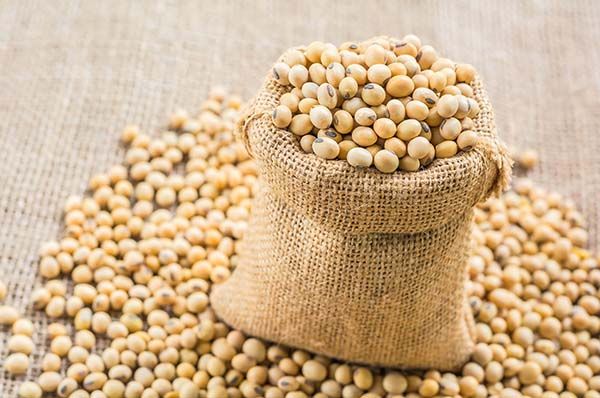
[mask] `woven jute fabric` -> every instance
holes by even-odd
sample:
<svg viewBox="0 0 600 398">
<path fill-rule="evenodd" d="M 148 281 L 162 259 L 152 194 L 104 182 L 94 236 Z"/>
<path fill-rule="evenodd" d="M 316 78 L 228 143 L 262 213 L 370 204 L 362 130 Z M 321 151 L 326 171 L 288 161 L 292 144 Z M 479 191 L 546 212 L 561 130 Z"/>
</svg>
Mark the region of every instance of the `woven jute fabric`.
<svg viewBox="0 0 600 398">
<path fill-rule="evenodd" d="M 216 313 L 228 323 L 250 334 L 353 362 L 408 368 L 457 369 L 466 361 L 473 347 L 471 310 L 466 306 L 465 283 L 472 210 L 475 204 L 506 187 L 510 176 L 510 163 L 504 146 L 497 140 L 492 109 L 480 79 L 473 82 L 474 95 L 482 110 L 475 120 L 475 129 L 483 141 L 474 149 L 449 159 L 438 159 L 419 173 L 399 172 L 385 175 L 372 168 L 358 169 L 343 161 L 327 161 L 302 151 L 297 137 L 285 129 L 277 129 L 270 120 L 282 94 L 290 90 L 268 76 L 239 127 L 241 135 L 258 164 L 260 189 L 253 205 L 253 214 L 238 265 L 231 278 L 212 292 L 211 301 Z"/>
<path fill-rule="evenodd" d="M 36 349 L 27 375 L 13 378 L 1 369 L 7 351 L 8 328 L 0 328 L 0 397 L 17 398 L 16 387 L 25 379 L 34 379 L 40 374 L 39 360 L 47 349 L 46 326 L 50 320 L 29 306 L 29 291 L 43 282 L 37 275 L 37 251 L 43 241 L 61 237 L 61 208 L 68 195 L 82 193 L 90 176 L 122 161 L 122 150 L 117 143 L 120 129 L 128 123 L 138 123 L 148 134 L 156 134 L 164 123 L 167 112 L 181 106 L 194 112 L 210 86 L 219 83 L 242 93 L 246 99 L 256 92 L 272 62 L 285 48 L 314 40 L 326 40 L 335 43 L 382 34 L 402 35 L 414 32 L 452 59 L 474 64 L 484 77 L 495 111 L 499 134 L 510 146 L 537 148 L 541 158 L 540 166 L 530 174 L 535 182 L 573 198 L 589 221 L 591 250 L 599 250 L 600 190 L 600 136 L 595 132 L 600 124 L 600 67 L 600 24 L 600 10 L 597 0 L 563 1 L 510 0 L 441 2 L 436 0 L 376 1 L 343 0 L 290 2 L 255 0 L 250 7 L 245 1 L 134 1 L 23 0 L 0 2 L 0 230 L 0 277 L 8 286 L 7 304 L 13 305 L 35 322 Z"/>
</svg>

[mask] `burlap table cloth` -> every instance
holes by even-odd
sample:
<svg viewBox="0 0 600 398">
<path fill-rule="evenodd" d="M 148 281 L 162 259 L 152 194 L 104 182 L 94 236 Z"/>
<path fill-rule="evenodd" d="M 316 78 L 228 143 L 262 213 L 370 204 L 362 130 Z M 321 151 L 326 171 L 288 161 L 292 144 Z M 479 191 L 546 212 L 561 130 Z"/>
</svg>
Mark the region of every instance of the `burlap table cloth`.
<svg viewBox="0 0 600 398">
<path fill-rule="evenodd" d="M 0 278 L 9 284 L 7 300 L 36 321 L 34 364 L 26 376 L 12 379 L 0 370 L 0 397 L 16 397 L 16 388 L 23 379 L 39 375 L 38 363 L 47 342 L 44 329 L 49 321 L 27 307 L 30 290 L 40 280 L 36 278 L 36 254 L 41 241 L 56 238 L 61 231 L 61 207 L 68 194 L 82 193 L 90 176 L 121 160 L 118 133 L 127 123 L 137 123 L 152 133 L 164 125 L 166 112 L 182 105 L 193 111 L 212 83 L 233 87 L 248 98 L 259 86 L 271 63 L 285 48 L 318 39 L 336 42 L 385 34 L 399 36 L 408 32 L 416 33 L 454 59 L 475 64 L 484 78 L 495 110 L 498 129 L 504 140 L 514 146 L 538 148 L 542 165 L 530 175 L 536 182 L 574 198 L 590 222 L 591 248 L 598 251 L 600 140 L 596 130 L 600 123 L 600 68 L 600 49 L 596 45 L 600 40 L 600 8 L 595 0 L 571 2 L 545 1 L 442 2 L 421 0 L 401 2 L 368 2 L 351 1 L 307 2 L 255 1 L 251 7 L 241 2 L 124 2 L 115 0 L 102 2 L 68 1 L 35 1 L 1 2 L 0 13 Z M 0 368 L 6 355 L 6 339 L 0 340 Z"/>
</svg>

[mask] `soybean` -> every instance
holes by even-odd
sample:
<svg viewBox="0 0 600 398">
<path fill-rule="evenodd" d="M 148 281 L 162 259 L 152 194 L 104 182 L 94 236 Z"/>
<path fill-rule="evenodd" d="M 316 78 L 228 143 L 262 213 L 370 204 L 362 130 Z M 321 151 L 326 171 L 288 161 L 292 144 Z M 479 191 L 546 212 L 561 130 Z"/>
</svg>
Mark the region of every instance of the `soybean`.
<svg viewBox="0 0 600 398">
<path fill-rule="evenodd" d="M 356 167 L 369 167 L 373 162 L 373 157 L 370 152 L 366 149 L 358 147 L 356 147 L 349 150 L 346 158 L 349 164 Z"/>
<path fill-rule="evenodd" d="M 37 384 L 33 382 L 23 382 L 19 387 L 18 392 L 19 398 L 41 398 L 43 393 L 41 387 Z"/>
<path fill-rule="evenodd" d="M 285 128 L 290 125 L 292 118 L 292 112 L 287 106 L 283 105 L 278 105 L 273 112 L 272 119 L 273 117 L 273 123 L 279 128 Z"/>
<path fill-rule="evenodd" d="M 24 374 L 27 370 L 29 366 L 29 360 L 28 356 L 22 353 L 15 353 L 7 356 L 4 360 L 4 369 L 9 373 L 13 375 L 17 375 Z"/>
<path fill-rule="evenodd" d="M 388 150 L 383 149 L 377 152 L 374 157 L 373 162 L 376 168 L 380 171 L 384 173 L 393 173 L 398 168 L 399 164 L 399 159 L 396 154 Z"/>
<path fill-rule="evenodd" d="M 338 156 L 339 152 L 339 147 L 337 143 L 333 140 L 329 138 L 325 137 L 319 137 L 313 141 L 312 146 L 313 152 L 319 157 L 326 159 L 334 159 Z"/>
</svg>

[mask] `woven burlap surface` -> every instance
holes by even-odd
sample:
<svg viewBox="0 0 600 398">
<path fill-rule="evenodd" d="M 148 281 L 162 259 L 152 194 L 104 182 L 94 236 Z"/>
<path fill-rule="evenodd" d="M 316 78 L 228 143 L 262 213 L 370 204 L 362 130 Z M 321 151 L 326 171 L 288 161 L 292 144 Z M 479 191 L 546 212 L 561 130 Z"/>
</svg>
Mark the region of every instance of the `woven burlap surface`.
<svg viewBox="0 0 600 398">
<path fill-rule="evenodd" d="M 349 39 L 361 39 L 380 34 L 400 35 L 413 31 L 454 59 L 474 63 L 484 78 L 495 110 L 499 133 L 509 144 L 539 149 L 542 165 L 531 174 L 534 180 L 574 198 L 590 222 L 592 249 L 599 250 L 598 232 L 600 181 L 600 138 L 595 131 L 600 124 L 600 49 L 596 44 L 600 39 L 600 8 L 595 0 L 571 2 L 545 1 L 445 2 L 419 0 L 399 2 L 322 1 L 304 2 L 214 2 L 124 2 L 115 0 L 99 2 L 77 1 L 8 1 L 0 3 L 0 276 L 9 285 L 8 301 L 35 319 L 42 332 L 46 320 L 27 309 L 28 294 L 35 282 L 36 253 L 41 241 L 58 237 L 61 211 L 65 196 L 84 191 L 88 177 L 121 160 L 122 151 L 117 140 L 119 130 L 127 123 L 137 123 L 153 133 L 164 124 L 164 114 L 181 105 L 193 111 L 210 86 L 217 83 L 235 88 L 247 98 L 257 90 L 271 62 L 286 48 L 318 39 L 339 42 Z M 0 397 L 14 397 L 17 382 L 0 372 Z M 35 336 L 41 354 L 45 340 L 43 332 Z M 0 341 L 0 363 L 6 354 L 5 341 Z M 31 367 L 28 378 L 38 374 L 38 366 Z"/>
<path fill-rule="evenodd" d="M 352 234 L 312 220 L 297 212 L 272 192 L 265 181 L 261 181 L 259 195 L 254 199 L 253 216 L 243 244 L 238 267 L 227 282 L 214 288 L 211 298 L 213 309 L 224 321 L 249 334 L 353 362 L 384 366 L 457 370 L 467 360 L 473 348 L 471 324 L 472 315 L 464 294 L 471 213 L 463 214 L 445 224 L 425 232 L 414 234 Z"/>
</svg>

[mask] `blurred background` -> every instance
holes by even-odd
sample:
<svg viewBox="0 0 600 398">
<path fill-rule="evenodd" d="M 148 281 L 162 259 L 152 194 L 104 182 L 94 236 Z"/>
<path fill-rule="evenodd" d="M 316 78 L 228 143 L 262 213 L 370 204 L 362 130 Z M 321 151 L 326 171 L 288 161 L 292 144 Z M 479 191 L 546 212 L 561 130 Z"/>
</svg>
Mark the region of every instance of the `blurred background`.
<svg viewBox="0 0 600 398">
<path fill-rule="evenodd" d="M 557 190 L 574 199 L 591 223 L 591 246 L 597 250 L 600 213 L 600 140 L 597 130 L 600 125 L 600 24 L 600 8 L 596 1 L 363 1 L 192 1 L 115 1 L 96 2 L 84 1 L 1 1 L 0 7 L 0 278 L 12 273 L 15 265 L 23 267 L 13 292 L 31 284 L 35 277 L 33 265 L 40 242 L 58 236 L 62 204 L 68 195 L 82 193 L 90 176 L 122 159 L 118 138 L 123 127 L 134 122 L 150 133 L 158 133 L 165 124 L 169 112 L 180 107 L 195 111 L 211 85 L 221 85 L 250 99 L 275 59 L 288 47 L 318 40 L 338 43 L 384 34 L 400 37 L 413 32 L 451 59 L 476 65 L 486 84 L 495 109 L 499 133 L 509 145 L 517 149 L 534 148 L 540 153 L 541 164 L 529 174 L 534 180 L 550 190 Z"/>
</svg>

